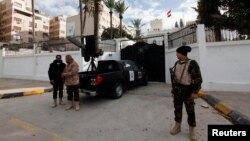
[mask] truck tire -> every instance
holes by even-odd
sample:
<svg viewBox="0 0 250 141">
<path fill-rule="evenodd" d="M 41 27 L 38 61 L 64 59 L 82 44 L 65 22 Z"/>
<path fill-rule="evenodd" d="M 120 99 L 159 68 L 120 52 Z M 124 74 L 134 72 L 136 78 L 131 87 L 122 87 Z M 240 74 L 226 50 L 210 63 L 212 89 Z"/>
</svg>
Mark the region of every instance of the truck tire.
<svg viewBox="0 0 250 141">
<path fill-rule="evenodd" d="M 142 84 L 143 86 L 147 86 L 148 84 L 148 76 L 144 76 L 146 77 L 144 78 Z"/>
<path fill-rule="evenodd" d="M 113 86 L 112 93 L 112 97 L 113 99 L 117 99 L 121 97 L 122 97 L 122 96 L 124 92 L 124 88 L 122 84 L 123 83 L 118 82 Z"/>
</svg>

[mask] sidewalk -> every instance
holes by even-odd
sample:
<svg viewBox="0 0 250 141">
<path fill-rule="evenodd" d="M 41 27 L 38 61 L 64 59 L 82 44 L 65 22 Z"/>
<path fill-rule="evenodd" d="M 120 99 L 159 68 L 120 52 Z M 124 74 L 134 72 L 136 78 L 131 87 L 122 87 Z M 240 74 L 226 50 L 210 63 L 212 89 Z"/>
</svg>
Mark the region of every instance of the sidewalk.
<svg viewBox="0 0 250 141">
<path fill-rule="evenodd" d="M 202 98 L 209 104 L 222 113 L 225 117 L 230 119 L 231 120 L 236 124 L 249 124 L 250 126 L 250 109 L 249 111 L 250 103 L 250 92 L 226 92 L 212 91 L 206 92 L 200 91 L 199 96 L 201 98 Z M 18 79 L 0 78 L 0 99 L 21 96 L 27 96 L 32 95 L 41 94 L 52 91 L 52 87 L 48 81 L 26 80 Z M 166 89 L 170 94 L 171 89 L 171 85 L 166 85 Z"/>
<path fill-rule="evenodd" d="M 205 92 L 204 96 L 202 98 L 206 101 L 217 110 L 223 113 L 224 115 L 225 116 L 231 119 L 236 124 L 242 124 L 242 125 L 246 124 L 250 125 L 250 109 L 249 111 L 250 103 L 250 92 L 224 92 L 212 91 L 208 91 L 210 92 Z"/>
<path fill-rule="evenodd" d="M 33 95 L 42 94 L 46 92 L 52 91 L 52 88 L 49 82 L 45 81 L 30 80 L 16 79 L 4 78 L 0 78 L 0 99 L 7 98 L 24 96 L 28 96 Z"/>
</svg>

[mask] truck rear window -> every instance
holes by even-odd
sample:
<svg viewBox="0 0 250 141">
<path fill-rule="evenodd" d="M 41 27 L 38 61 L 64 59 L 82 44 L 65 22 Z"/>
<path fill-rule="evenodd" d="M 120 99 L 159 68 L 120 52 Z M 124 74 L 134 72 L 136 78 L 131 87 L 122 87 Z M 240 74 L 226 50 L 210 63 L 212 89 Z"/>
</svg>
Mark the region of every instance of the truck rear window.
<svg viewBox="0 0 250 141">
<path fill-rule="evenodd" d="M 110 72 L 117 71 L 118 71 L 118 67 L 116 62 L 111 61 L 107 61 L 103 62 L 102 61 L 98 62 L 97 72 L 102 73 Z"/>
</svg>

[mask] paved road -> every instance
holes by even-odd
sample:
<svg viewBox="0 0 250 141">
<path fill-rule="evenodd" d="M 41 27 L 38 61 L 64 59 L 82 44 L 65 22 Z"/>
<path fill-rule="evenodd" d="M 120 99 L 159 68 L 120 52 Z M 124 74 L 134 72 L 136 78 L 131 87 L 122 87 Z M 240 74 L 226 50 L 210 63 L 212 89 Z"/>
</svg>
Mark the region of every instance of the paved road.
<svg viewBox="0 0 250 141">
<path fill-rule="evenodd" d="M 188 126 L 186 122 L 186 112 L 184 115 L 183 124 L 181 133 L 175 136 L 170 135 L 169 132 L 174 122 L 172 97 L 167 86 L 163 83 L 149 83 L 148 87 L 142 87 L 127 91 L 127 92 L 121 99 L 113 100 L 101 97 L 88 97 L 81 95 L 81 110 L 77 112 L 73 110 L 65 111 L 65 106 L 60 106 L 53 109 L 49 106 L 52 104 L 52 93 L 50 92 L 41 95 L 29 96 L 5 99 L 0 99 L 0 141 L 12 141 L 16 140 L 21 141 L 62 141 L 66 140 L 79 141 L 155 141 L 188 141 Z M 203 99 L 199 98 L 196 101 L 197 125 L 197 132 L 199 141 L 207 141 L 207 125 L 212 124 L 233 124 L 219 112 L 209 105 L 208 108 L 204 108 L 200 105 L 207 104 Z"/>
<path fill-rule="evenodd" d="M 204 91 L 203 99 L 207 101 L 209 104 L 229 118 L 235 123 L 233 124 L 249 124 L 250 126 L 250 110 L 246 107 L 250 107 L 250 92 L 231 92 L 211 91 L 206 91 L 205 93 Z M 28 80 L 20 79 L 0 78 L 0 99 L 13 97 L 20 96 L 32 95 L 41 94 L 48 91 L 51 91 L 51 86 L 48 81 Z M 170 85 L 166 85 L 166 89 L 169 93 L 170 91 Z"/>
</svg>

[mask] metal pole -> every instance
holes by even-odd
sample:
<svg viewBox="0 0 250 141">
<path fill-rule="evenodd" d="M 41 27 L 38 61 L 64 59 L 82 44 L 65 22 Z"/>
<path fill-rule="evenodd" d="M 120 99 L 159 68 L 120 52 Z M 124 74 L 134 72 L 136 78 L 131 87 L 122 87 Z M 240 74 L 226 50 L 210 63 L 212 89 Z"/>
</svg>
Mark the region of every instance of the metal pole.
<svg viewBox="0 0 250 141">
<path fill-rule="evenodd" d="M 35 11 L 34 4 L 34 0 L 32 0 L 32 23 L 33 21 L 32 30 L 33 30 L 32 32 L 33 34 L 32 33 L 33 37 L 33 42 L 35 42 Z"/>
<path fill-rule="evenodd" d="M 84 43 L 83 34 L 83 30 L 82 17 L 82 11 L 83 13 L 82 8 L 82 0 L 79 0 L 80 14 L 80 32 L 81 36 L 80 34 L 81 42 L 82 45 Z"/>
<path fill-rule="evenodd" d="M 32 33 L 33 37 L 33 46 L 34 54 L 36 54 L 36 47 L 35 40 L 36 42 L 35 37 L 35 11 L 34 4 L 34 0 L 32 0 L 32 23 L 33 21 L 32 30 L 33 35 Z"/>
</svg>

